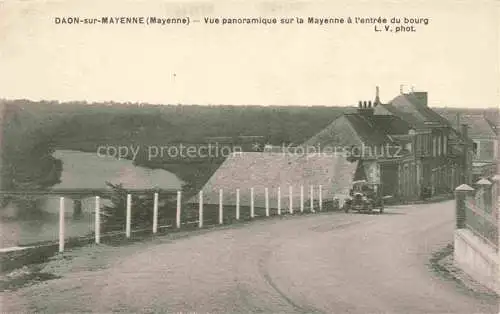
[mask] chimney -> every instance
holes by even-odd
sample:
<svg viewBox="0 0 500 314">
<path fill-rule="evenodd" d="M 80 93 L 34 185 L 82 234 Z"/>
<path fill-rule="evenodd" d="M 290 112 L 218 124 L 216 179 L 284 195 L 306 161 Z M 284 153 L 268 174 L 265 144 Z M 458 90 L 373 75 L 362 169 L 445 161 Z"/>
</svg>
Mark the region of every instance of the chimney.
<svg viewBox="0 0 500 314">
<path fill-rule="evenodd" d="M 460 114 L 458 111 L 456 114 L 456 129 L 457 131 L 460 130 Z"/>
<path fill-rule="evenodd" d="M 372 101 L 365 101 L 361 102 L 361 100 L 359 103 L 358 114 L 364 116 L 373 116 L 374 112 L 374 108 L 372 106 Z M 361 105 L 362 103 L 362 107 Z"/>
<path fill-rule="evenodd" d="M 402 83 L 400 86 L 400 94 L 403 94 L 403 89 L 404 85 Z"/>
<path fill-rule="evenodd" d="M 362 108 L 362 101 L 359 101 L 358 106 L 358 108 Z"/>
<path fill-rule="evenodd" d="M 463 149 L 464 147 L 464 155 L 463 157 L 464 165 L 463 171 L 464 183 L 470 185 L 472 184 L 471 180 L 469 164 L 471 162 L 469 154 L 469 148 L 468 129 L 468 125 L 466 124 L 462 124 L 461 131 L 462 138 L 464 142 Z"/>
<path fill-rule="evenodd" d="M 378 106 L 376 105 L 380 104 L 379 90 L 379 86 L 376 86 L 376 94 L 374 102 L 374 106 Z"/>
<path fill-rule="evenodd" d="M 412 92 L 412 93 L 416 99 L 418 101 L 419 105 L 427 107 L 428 105 L 428 96 L 427 92 Z"/>
</svg>

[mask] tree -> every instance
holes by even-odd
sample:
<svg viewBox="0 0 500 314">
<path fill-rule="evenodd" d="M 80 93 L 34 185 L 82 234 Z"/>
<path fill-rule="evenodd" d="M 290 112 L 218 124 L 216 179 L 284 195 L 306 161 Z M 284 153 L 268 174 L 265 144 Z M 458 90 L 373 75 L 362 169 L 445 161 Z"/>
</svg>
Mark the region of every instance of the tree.
<svg viewBox="0 0 500 314">
<path fill-rule="evenodd" d="M 111 205 L 107 205 L 103 207 L 103 219 L 101 219 L 101 230 L 104 232 L 117 231 L 124 230 L 126 223 L 126 203 L 128 191 L 124 188 L 122 184 L 113 184 L 106 181 L 106 185 L 112 189 L 111 199 Z M 151 190 L 141 195 L 132 194 L 131 220 L 133 227 L 138 229 L 147 228 L 152 225 L 153 215 L 154 191 Z"/>
</svg>

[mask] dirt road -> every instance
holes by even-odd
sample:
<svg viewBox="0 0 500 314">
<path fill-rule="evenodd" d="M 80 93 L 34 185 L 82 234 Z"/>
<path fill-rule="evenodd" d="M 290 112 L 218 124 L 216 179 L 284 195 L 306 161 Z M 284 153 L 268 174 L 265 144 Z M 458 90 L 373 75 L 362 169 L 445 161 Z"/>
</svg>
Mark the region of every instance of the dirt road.
<svg viewBox="0 0 500 314">
<path fill-rule="evenodd" d="M 247 313 L 452 313 L 498 313 L 498 299 L 475 296 L 461 289 L 455 282 L 437 276 L 428 265 L 431 254 L 452 242 L 454 222 L 453 201 L 434 204 L 390 207 L 384 215 L 363 215 L 338 213 L 257 221 L 242 227 L 218 230 L 177 240 L 102 249 L 113 250 L 114 255 L 104 269 L 68 268 L 62 278 L 20 290 L 8 296 L 12 306 L 3 310 L 33 310 L 45 312 L 96 312 Z M 104 260 L 105 252 L 79 259 Z"/>
</svg>

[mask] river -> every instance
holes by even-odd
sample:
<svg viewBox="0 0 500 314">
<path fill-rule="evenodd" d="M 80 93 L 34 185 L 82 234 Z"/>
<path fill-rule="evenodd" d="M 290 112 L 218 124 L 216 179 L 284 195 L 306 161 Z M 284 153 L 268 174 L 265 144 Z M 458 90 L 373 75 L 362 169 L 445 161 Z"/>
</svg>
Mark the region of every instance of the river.
<svg viewBox="0 0 500 314">
<path fill-rule="evenodd" d="M 106 182 L 121 184 L 126 188 L 137 189 L 159 188 L 164 189 L 181 189 L 183 183 L 175 174 L 159 169 L 150 169 L 136 166 L 129 160 L 120 160 L 110 157 L 101 157 L 96 154 L 69 150 L 57 150 L 54 154 L 55 158 L 62 160 L 63 166 L 61 177 L 61 182 L 53 187 L 54 189 L 77 188 L 106 188 Z M 27 245 L 37 242 L 54 240 L 58 238 L 58 227 L 59 197 L 55 196 L 40 197 L 34 202 L 36 207 L 35 214 L 26 216 L 19 213 L 29 211 L 17 202 L 10 202 L 0 213 L 0 229 L 1 235 L 0 248 L 6 248 L 21 245 Z M 82 200 L 82 216 L 77 219 L 73 218 L 73 202 L 68 198 L 65 202 L 65 213 L 66 237 L 82 236 L 91 233 L 94 229 L 94 198 L 90 197 Z M 106 200 L 101 201 L 106 205 Z"/>
</svg>

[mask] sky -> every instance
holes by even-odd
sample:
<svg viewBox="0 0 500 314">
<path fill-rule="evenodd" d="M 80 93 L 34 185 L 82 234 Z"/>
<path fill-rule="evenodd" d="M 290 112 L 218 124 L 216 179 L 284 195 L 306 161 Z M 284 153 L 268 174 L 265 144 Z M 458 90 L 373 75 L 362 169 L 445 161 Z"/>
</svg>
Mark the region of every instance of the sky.
<svg viewBox="0 0 500 314">
<path fill-rule="evenodd" d="M 405 93 L 411 89 L 429 92 L 429 106 L 444 107 L 497 107 L 500 103 L 500 39 L 500 6 L 498 1 L 355 1 L 250 1 L 246 2 L 224 1 L 107 1 L 85 0 L 53 1 L 0 1 L 0 98 L 14 99 L 19 98 L 67 101 L 71 100 L 133 102 L 164 104 L 292 105 L 321 106 L 356 105 L 359 100 L 373 100 L 376 86 L 380 86 L 381 101 L 389 101 L 400 93 L 400 86 Z M 307 17 L 378 17 L 429 18 L 429 25 L 415 24 L 416 32 L 375 32 L 373 24 L 350 24 L 320 25 L 308 24 Z M 99 18 L 103 16 L 188 17 L 202 21 L 188 25 L 66 25 L 54 23 L 55 17 Z M 203 17 L 303 17 L 307 23 L 288 25 L 209 25 L 203 23 Z"/>
</svg>

